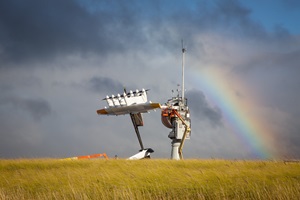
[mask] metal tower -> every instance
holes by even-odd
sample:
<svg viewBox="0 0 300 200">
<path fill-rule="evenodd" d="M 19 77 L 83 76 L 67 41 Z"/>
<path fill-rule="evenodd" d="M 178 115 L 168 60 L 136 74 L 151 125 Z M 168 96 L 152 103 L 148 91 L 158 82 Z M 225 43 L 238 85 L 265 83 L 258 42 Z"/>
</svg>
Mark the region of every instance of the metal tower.
<svg viewBox="0 0 300 200">
<path fill-rule="evenodd" d="M 185 54 L 186 50 L 183 46 L 183 41 L 182 44 L 182 82 L 181 97 L 178 89 L 178 95 L 167 101 L 167 103 L 161 106 L 162 111 L 161 116 L 162 123 L 168 128 L 172 129 L 168 136 L 172 141 L 171 143 L 172 147 L 171 155 L 171 159 L 178 160 L 183 159 L 182 150 L 185 140 L 190 138 L 191 132 L 191 124 L 190 113 L 189 109 L 187 105 L 187 100 L 184 95 L 185 90 L 184 85 L 184 74 Z"/>
</svg>

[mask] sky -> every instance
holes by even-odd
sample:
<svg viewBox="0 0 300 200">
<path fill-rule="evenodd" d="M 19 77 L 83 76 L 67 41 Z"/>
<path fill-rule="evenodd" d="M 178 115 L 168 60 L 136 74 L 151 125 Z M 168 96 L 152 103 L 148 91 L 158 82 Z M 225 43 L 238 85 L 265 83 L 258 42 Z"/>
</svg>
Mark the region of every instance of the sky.
<svg viewBox="0 0 300 200">
<path fill-rule="evenodd" d="M 139 151 L 139 145 L 129 116 L 98 116 L 96 111 L 108 105 L 102 99 L 107 95 L 122 93 L 124 86 L 127 90 L 148 89 L 148 100 L 163 104 L 172 97 L 172 90 L 176 90 L 181 81 L 181 39 L 187 50 L 185 66 L 185 92 L 191 112 L 192 128 L 191 139 L 186 141 L 183 151 L 184 158 L 253 159 L 300 159 L 300 153 L 300 65 L 300 3 L 296 0 L 265 0 L 261 1 L 225 0 L 164 1 L 154 0 L 149 1 L 70 0 L 60 1 L 20 0 L 2 1 L 0 8 L 0 159 L 19 158 L 61 158 L 105 152 L 110 157 L 127 158 Z M 167 137 L 170 131 L 161 122 L 159 110 L 144 114 L 144 126 L 140 128 L 144 146 L 154 150 L 153 158 L 170 158 L 171 150 L 171 140 Z"/>
</svg>

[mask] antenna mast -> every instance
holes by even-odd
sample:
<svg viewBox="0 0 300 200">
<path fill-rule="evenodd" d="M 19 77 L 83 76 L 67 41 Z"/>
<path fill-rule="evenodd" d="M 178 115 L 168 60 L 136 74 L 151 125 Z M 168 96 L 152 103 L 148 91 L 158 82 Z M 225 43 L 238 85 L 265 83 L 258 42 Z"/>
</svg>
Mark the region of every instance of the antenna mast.
<svg viewBox="0 0 300 200">
<path fill-rule="evenodd" d="M 184 70 L 185 56 L 186 48 L 184 48 L 183 41 L 182 39 L 182 101 L 183 105 L 185 105 L 184 94 L 185 87 L 184 86 Z"/>
</svg>

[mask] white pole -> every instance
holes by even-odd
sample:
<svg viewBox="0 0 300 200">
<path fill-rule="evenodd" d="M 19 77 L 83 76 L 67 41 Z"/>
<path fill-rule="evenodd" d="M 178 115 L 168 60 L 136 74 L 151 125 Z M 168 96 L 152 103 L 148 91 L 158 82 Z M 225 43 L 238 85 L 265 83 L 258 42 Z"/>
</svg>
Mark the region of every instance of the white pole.
<svg viewBox="0 0 300 200">
<path fill-rule="evenodd" d="M 184 84 L 184 70 L 185 56 L 185 52 L 186 50 L 183 45 L 183 39 L 182 42 L 182 101 L 184 105 L 185 103 L 184 97 L 185 99 L 184 94 L 184 89 L 185 91 L 184 87 L 185 89 Z"/>
<path fill-rule="evenodd" d="M 178 152 L 180 144 L 181 143 L 180 140 L 176 139 L 173 139 L 171 143 L 172 147 L 171 154 L 171 159 L 174 160 L 180 160 L 179 151 Z"/>
</svg>

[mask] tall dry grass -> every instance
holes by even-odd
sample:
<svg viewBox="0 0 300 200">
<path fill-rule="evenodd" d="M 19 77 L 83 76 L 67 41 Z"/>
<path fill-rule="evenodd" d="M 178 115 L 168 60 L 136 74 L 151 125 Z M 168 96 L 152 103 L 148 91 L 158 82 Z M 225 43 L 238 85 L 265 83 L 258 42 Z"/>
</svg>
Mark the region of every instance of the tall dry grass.
<svg viewBox="0 0 300 200">
<path fill-rule="evenodd" d="M 72 161 L 48 159 L 41 160 L 0 160 L 0 199 L 300 199 L 300 163 L 289 163 L 270 161 L 238 161 L 216 160 L 186 160 L 182 161 L 162 160 L 142 160 L 138 161 L 118 160 L 94 160 Z"/>
</svg>

